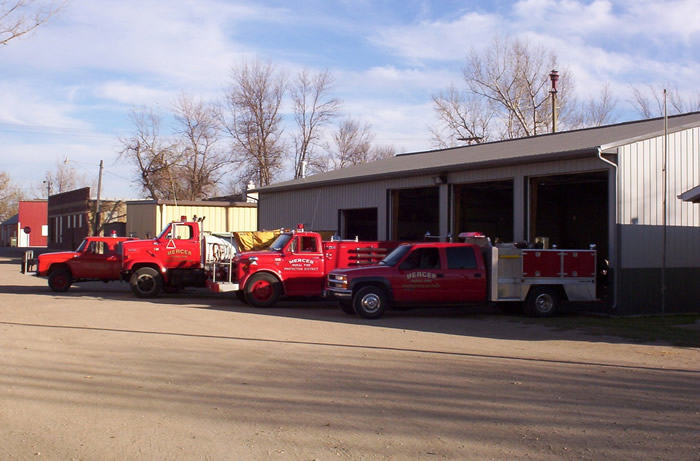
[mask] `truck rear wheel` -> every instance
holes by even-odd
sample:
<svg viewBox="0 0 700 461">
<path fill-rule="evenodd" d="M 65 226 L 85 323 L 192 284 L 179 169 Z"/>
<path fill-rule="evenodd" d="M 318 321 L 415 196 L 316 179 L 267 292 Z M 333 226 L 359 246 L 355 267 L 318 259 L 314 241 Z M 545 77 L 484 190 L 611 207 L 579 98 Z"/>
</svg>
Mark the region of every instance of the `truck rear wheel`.
<svg viewBox="0 0 700 461">
<path fill-rule="evenodd" d="M 544 286 L 533 287 L 528 295 L 525 305 L 526 311 L 529 315 L 540 317 L 548 317 L 554 315 L 558 309 L 560 304 L 560 297 L 556 290 L 550 287 Z"/>
<path fill-rule="evenodd" d="M 361 317 L 368 319 L 377 319 L 383 314 L 387 307 L 388 299 L 384 291 L 380 288 L 373 286 L 367 286 L 359 289 L 353 296 L 352 303 L 355 313 Z"/>
<path fill-rule="evenodd" d="M 130 278 L 130 285 L 133 293 L 137 296 L 143 298 L 151 298 L 157 296 L 161 290 L 163 285 L 163 279 L 160 273 L 155 269 L 148 267 L 144 267 L 135 271 Z"/>
<path fill-rule="evenodd" d="M 281 289 L 279 280 L 273 275 L 266 273 L 259 273 L 252 276 L 245 287 L 245 298 L 253 307 L 269 307 L 275 304 L 278 300 L 281 294 Z"/>
<path fill-rule="evenodd" d="M 49 273 L 48 282 L 49 287 L 56 292 L 66 292 L 70 287 L 72 283 L 72 275 L 69 269 L 65 268 L 58 268 L 53 270 Z"/>
</svg>

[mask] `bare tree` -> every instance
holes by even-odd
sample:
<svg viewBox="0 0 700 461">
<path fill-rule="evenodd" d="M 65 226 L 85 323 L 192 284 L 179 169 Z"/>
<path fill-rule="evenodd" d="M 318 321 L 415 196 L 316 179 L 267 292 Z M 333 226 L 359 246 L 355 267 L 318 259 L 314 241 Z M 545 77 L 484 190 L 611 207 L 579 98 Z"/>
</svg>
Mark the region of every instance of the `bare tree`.
<svg viewBox="0 0 700 461">
<path fill-rule="evenodd" d="M 374 145 L 370 151 L 369 161 L 375 161 L 393 157 L 396 152 L 394 145 Z"/>
<path fill-rule="evenodd" d="M 44 2 L 32 0 L 0 0 L 0 45 L 6 45 L 9 41 L 27 34 L 46 22 L 62 8 L 64 2 Z"/>
<path fill-rule="evenodd" d="M 18 211 L 19 200 L 24 199 L 24 194 L 21 188 L 13 182 L 9 174 L 4 171 L 0 171 L 0 223 L 15 215 Z"/>
<path fill-rule="evenodd" d="M 302 177 L 305 163 L 309 165 L 312 170 L 319 170 L 321 166 L 321 159 L 316 157 L 314 149 L 319 142 L 321 135 L 320 129 L 338 115 L 342 103 L 341 99 L 328 97 L 334 80 L 328 70 L 312 75 L 308 69 L 304 69 L 297 75 L 297 79 L 290 88 L 291 97 L 294 108 L 294 117 L 299 131 L 293 137 L 295 149 L 294 178 Z"/>
<path fill-rule="evenodd" d="M 478 97 L 473 93 L 462 93 L 452 84 L 448 89 L 432 96 L 435 114 L 439 124 L 430 128 L 434 145 L 439 148 L 445 148 L 454 147 L 465 143 L 469 144 L 489 141 L 489 125 L 495 113 L 482 98 Z"/>
<path fill-rule="evenodd" d="M 580 113 L 581 127 L 595 127 L 613 123 L 617 118 L 616 110 L 617 100 L 613 95 L 611 91 L 608 83 L 603 85 L 597 98 L 591 97 L 582 107 Z"/>
<path fill-rule="evenodd" d="M 92 181 L 84 174 L 71 167 L 68 158 L 63 161 L 57 161 L 55 169 L 46 171 L 42 183 L 36 187 L 40 191 L 39 196 L 43 196 L 49 193 L 49 189 L 54 194 L 70 191 L 78 188 L 90 186 Z"/>
<path fill-rule="evenodd" d="M 174 165 L 173 171 L 177 172 L 177 181 L 183 184 L 183 194 L 177 198 L 192 200 L 202 199 L 214 193 L 224 173 L 224 169 L 229 163 L 229 157 L 219 145 L 220 137 L 220 130 L 214 106 L 189 96 L 181 94 L 173 107 L 177 133 L 176 148 L 179 152 L 177 158 L 181 159 L 181 166 Z"/>
<path fill-rule="evenodd" d="M 632 104 L 640 115 L 644 118 L 649 118 L 664 116 L 664 88 L 667 92 L 667 110 L 669 114 L 677 114 L 696 111 L 700 110 L 700 92 L 684 98 L 675 84 L 668 83 L 655 85 L 647 84 L 640 87 L 633 87 L 633 99 Z"/>
<path fill-rule="evenodd" d="M 282 132 L 282 117 L 280 110 L 286 86 L 285 78 L 270 61 L 262 62 L 257 60 L 251 63 L 245 62 L 232 70 L 232 82 L 226 96 L 226 104 L 220 115 L 224 129 L 233 139 L 232 149 L 233 159 L 239 162 L 242 167 L 239 175 L 242 181 L 251 180 L 258 185 L 269 185 L 281 168 L 285 146 L 281 138 Z"/>
<path fill-rule="evenodd" d="M 495 37 L 488 48 L 482 54 L 475 49 L 471 49 L 463 75 L 470 92 L 483 99 L 501 123 L 500 138 L 513 138 L 536 135 L 548 132 L 552 122 L 550 98 L 550 86 L 549 71 L 560 67 L 557 57 L 552 51 L 519 39 Z M 567 70 L 560 72 L 562 84 L 557 95 L 559 110 L 559 123 L 565 126 L 569 115 L 569 95 L 573 89 L 573 81 Z"/>
<path fill-rule="evenodd" d="M 183 160 L 175 144 L 161 136 L 160 131 L 161 117 L 151 109 L 143 108 L 131 112 L 131 119 L 135 129 L 135 134 L 128 138 L 119 139 L 122 146 L 120 158 L 128 160 L 136 167 L 139 176 L 136 182 L 150 199 L 176 199 L 184 192 L 184 188 L 174 181 L 173 171 L 179 166 L 183 165 Z"/>
<path fill-rule="evenodd" d="M 359 164 L 366 163 L 372 160 L 372 143 L 374 136 L 368 123 L 363 124 L 353 119 L 347 118 L 342 120 L 333 136 L 333 141 L 331 145 L 327 147 L 327 169 L 333 170 Z"/>
</svg>

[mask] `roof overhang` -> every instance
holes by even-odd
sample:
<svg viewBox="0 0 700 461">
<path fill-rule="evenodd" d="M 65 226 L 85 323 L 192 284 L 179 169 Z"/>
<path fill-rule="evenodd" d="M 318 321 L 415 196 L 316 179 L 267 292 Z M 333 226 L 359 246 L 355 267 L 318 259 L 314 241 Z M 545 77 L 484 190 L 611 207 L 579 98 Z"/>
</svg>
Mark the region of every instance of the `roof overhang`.
<svg viewBox="0 0 700 461">
<path fill-rule="evenodd" d="M 678 198 L 684 201 L 695 203 L 700 203 L 700 185 L 699 185 L 679 195 L 678 194 Z"/>
</svg>

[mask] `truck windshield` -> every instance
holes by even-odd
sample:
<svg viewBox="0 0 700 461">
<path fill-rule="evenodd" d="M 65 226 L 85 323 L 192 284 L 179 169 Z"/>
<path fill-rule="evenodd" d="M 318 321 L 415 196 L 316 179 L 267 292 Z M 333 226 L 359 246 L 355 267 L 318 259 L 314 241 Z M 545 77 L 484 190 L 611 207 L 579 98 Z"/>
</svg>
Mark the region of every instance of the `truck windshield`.
<svg viewBox="0 0 700 461">
<path fill-rule="evenodd" d="M 87 239 L 84 239 L 79 246 L 76 251 L 77 252 L 83 252 L 85 249 L 88 243 Z"/>
<path fill-rule="evenodd" d="M 292 234 L 280 234 L 271 245 L 269 248 L 274 251 L 281 251 L 287 244 L 292 238 Z"/>
<path fill-rule="evenodd" d="M 157 237 L 157 239 L 160 239 L 165 237 L 167 233 L 168 234 L 171 233 L 171 225 L 166 226 Z"/>
<path fill-rule="evenodd" d="M 395 249 L 384 258 L 379 264 L 382 265 L 393 266 L 397 264 L 403 257 L 412 247 L 411 245 L 401 245 Z"/>
</svg>

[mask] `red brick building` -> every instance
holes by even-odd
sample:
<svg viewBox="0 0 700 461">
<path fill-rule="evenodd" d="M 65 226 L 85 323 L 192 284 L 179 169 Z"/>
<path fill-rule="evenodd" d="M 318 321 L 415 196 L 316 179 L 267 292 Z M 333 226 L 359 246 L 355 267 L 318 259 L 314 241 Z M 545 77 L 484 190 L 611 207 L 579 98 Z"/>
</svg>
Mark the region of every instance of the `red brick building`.
<svg viewBox="0 0 700 461">
<path fill-rule="evenodd" d="M 86 236 L 93 235 L 94 216 L 96 201 L 90 199 L 90 187 L 79 189 L 49 196 L 48 205 L 48 248 L 56 249 L 74 250 Z M 126 203 L 119 201 L 101 201 L 100 205 L 101 215 L 97 235 L 108 235 L 114 230 L 119 235 L 125 235 L 126 227 Z"/>
</svg>

